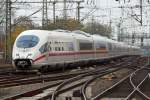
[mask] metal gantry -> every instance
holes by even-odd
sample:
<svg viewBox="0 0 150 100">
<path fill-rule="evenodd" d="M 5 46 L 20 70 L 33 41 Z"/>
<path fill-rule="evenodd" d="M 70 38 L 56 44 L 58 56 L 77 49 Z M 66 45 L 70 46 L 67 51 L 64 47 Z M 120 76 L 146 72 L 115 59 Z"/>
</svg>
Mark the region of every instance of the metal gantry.
<svg viewBox="0 0 150 100">
<path fill-rule="evenodd" d="M 47 0 L 43 0 L 43 5 L 42 18 L 42 29 L 47 29 L 48 23 L 48 19 L 47 6 Z"/>
<path fill-rule="evenodd" d="M 134 28 L 138 30 L 135 31 L 135 30 L 131 33 L 133 34 L 128 36 L 127 34 L 126 35 L 125 37 L 125 35 L 123 36 L 122 37 L 123 33 L 122 29 L 123 30 L 122 28 L 119 29 L 118 27 L 119 32 L 118 32 L 122 39 L 131 39 L 132 44 L 136 43 L 135 42 L 135 40 L 139 40 L 139 38 L 141 43 L 140 44 L 141 47 L 144 46 L 144 40 L 150 39 L 148 35 L 148 37 L 143 35 L 144 32 L 145 34 L 143 26 L 145 26 L 145 22 L 147 19 L 147 22 L 149 18 L 144 15 L 144 10 L 145 12 L 146 7 L 149 7 L 149 5 L 143 5 L 146 3 L 150 4 L 150 0 L 133 0 L 138 2 L 138 4 L 134 6 L 129 5 L 128 7 L 127 5 L 119 7 L 122 9 L 122 14 L 123 12 L 127 13 L 127 15 L 128 19 L 132 19 L 131 20 L 130 22 L 132 27 L 136 27 Z M 133 1 L 129 0 L 115 0 L 119 2 L 119 4 L 127 4 Z M 134 25 L 132 21 L 134 21 L 134 20 L 138 22 L 137 24 L 141 24 L 138 26 L 141 27 L 142 30 L 143 28 L 142 32 L 138 32 L 139 29 L 135 26 L 135 22 Z M 130 11 L 125 11 L 125 7 L 126 9 L 130 9 L 131 11 L 131 13 L 128 12 Z M 142 33 L 141 34 L 140 36 L 136 36 L 137 32 L 138 34 Z M 125 17 L 126 16 L 122 15 L 121 18 Z M 122 31 L 122 33 L 119 33 L 120 32 Z M 137 11 L 134 10 L 136 9 Z M 130 31 L 129 34 L 131 31 L 130 29 Z M 148 25 L 147 27 L 149 27 Z M 124 33 L 128 33 L 126 32 Z M 147 26 L 147 23 L 146 24 Z"/>
<path fill-rule="evenodd" d="M 44 1 L 42 2 L 43 4 L 42 10 L 43 8 L 42 15 L 42 29 L 47 29 L 48 23 L 48 8 L 47 4 L 50 3 L 54 4 L 53 5 L 53 22 L 55 23 L 56 18 L 55 20 L 55 15 L 56 9 L 55 11 L 56 7 L 55 8 L 57 2 L 58 3 L 63 3 L 64 4 L 63 11 L 63 16 L 64 20 L 67 20 L 67 9 L 66 4 L 69 3 L 77 3 L 78 7 L 77 5 L 77 18 L 79 22 L 80 20 L 80 9 L 83 7 L 80 7 L 81 2 L 84 2 L 84 0 L 78 0 L 80 1 L 76 0 L 78 1 L 72 0 L 73 1 L 69 0 L 58 1 L 60 0 L 56 1 L 55 0 L 53 1 L 42 0 Z"/>
<path fill-rule="evenodd" d="M 5 3 L 6 7 L 6 16 L 5 14 L 6 18 L 6 24 L 5 29 L 6 27 L 5 32 L 6 32 L 5 35 L 5 60 L 7 61 L 11 61 L 11 57 L 12 53 L 11 54 L 12 50 L 11 39 L 11 2 L 12 4 L 11 0 L 6 0 L 6 5 Z"/>
</svg>

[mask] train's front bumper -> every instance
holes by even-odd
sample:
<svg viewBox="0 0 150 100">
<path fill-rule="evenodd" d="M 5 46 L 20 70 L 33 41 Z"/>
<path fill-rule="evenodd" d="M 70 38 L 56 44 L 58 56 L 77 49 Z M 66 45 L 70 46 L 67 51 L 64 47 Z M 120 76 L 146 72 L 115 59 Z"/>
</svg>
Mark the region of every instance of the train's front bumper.
<svg viewBox="0 0 150 100">
<path fill-rule="evenodd" d="M 28 70 L 32 69 L 32 60 L 30 59 L 15 59 L 14 61 L 13 59 L 13 64 L 17 69 L 22 70 Z"/>
</svg>

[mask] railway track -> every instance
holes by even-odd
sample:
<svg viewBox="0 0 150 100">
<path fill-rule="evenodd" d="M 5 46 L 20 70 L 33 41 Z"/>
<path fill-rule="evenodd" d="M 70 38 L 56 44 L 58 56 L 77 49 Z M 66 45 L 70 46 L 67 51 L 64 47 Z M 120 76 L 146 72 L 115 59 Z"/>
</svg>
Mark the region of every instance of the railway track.
<svg viewBox="0 0 150 100">
<path fill-rule="evenodd" d="M 94 81 L 101 77 L 105 75 L 106 74 L 102 75 L 104 74 L 100 75 L 102 74 L 98 75 L 97 75 L 91 78 L 90 80 L 86 81 L 86 83 L 82 86 L 81 90 L 80 90 L 84 100 L 89 100 L 88 96 L 86 94 L 86 89 L 88 86 L 89 85 Z M 130 68 L 128 69 L 132 68 L 130 69 L 136 69 L 140 67 L 139 65 L 140 63 L 136 61 L 140 59 L 137 58 L 136 60 L 131 62 L 124 65 L 119 69 L 117 70 L 122 70 L 124 68 Z M 117 71 L 116 69 L 115 71 Z M 111 73 L 112 73 L 112 72 L 111 71 Z M 108 74 L 109 74 L 109 73 L 108 72 Z M 91 99 L 91 98 L 90 97 L 90 99 Z M 99 99 L 98 98 L 98 100 L 99 100 Z"/>
<path fill-rule="evenodd" d="M 147 65 L 143 67 L 139 69 L 138 69 L 118 82 L 113 85 L 104 91 L 100 93 L 99 93 L 95 96 L 89 99 L 94 100 L 103 100 L 105 98 L 113 98 L 118 99 L 116 98 L 120 99 L 119 98 L 123 100 L 133 100 L 131 99 L 140 100 L 150 100 L 150 89 L 147 87 L 149 87 L 150 77 L 150 73 L 149 75 L 150 70 L 148 65 Z M 87 98 L 85 99 L 87 100 Z"/>
<path fill-rule="evenodd" d="M 101 77 L 107 74 L 114 72 L 123 68 L 129 68 L 133 70 L 134 69 L 133 66 L 137 68 L 141 66 L 136 66 L 137 63 L 139 63 L 144 60 L 141 60 L 141 58 L 138 58 L 134 61 L 130 59 L 132 58 L 124 60 L 124 62 L 121 62 L 117 64 L 112 65 L 108 67 L 102 68 L 97 69 L 84 72 L 76 74 L 72 76 L 68 74 L 68 76 L 64 76 L 62 75 L 58 77 L 55 77 L 55 78 L 51 76 L 52 77 L 45 78 L 44 82 L 45 81 L 49 81 L 53 83 L 52 84 L 41 87 L 37 89 L 31 90 L 26 92 L 11 96 L 7 98 L 4 99 L 7 100 L 14 100 L 18 99 L 19 100 L 24 99 L 41 100 L 45 100 L 49 98 L 52 98 L 50 99 L 55 100 L 59 95 L 63 93 L 71 90 L 76 88 L 78 90 L 82 89 L 82 91 L 85 91 L 82 86 L 86 87 L 87 86 L 86 84 L 91 82 L 93 80 L 99 77 Z M 40 82 L 42 82 L 44 78 L 43 76 L 42 81 L 40 78 Z M 84 92 L 82 92 L 83 98 L 84 96 Z M 79 93 L 81 97 L 81 93 Z M 32 81 L 34 81 L 33 78 Z M 22 82 L 21 84 L 23 84 Z M 27 81 L 26 82 L 27 84 Z"/>
<path fill-rule="evenodd" d="M 36 94 L 34 93 L 40 93 L 36 91 L 40 91 L 41 92 L 47 89 L 56 88 L 58 88 L 58 90 L 61 86 L 67 84 L 65 83 L 69 83 L 74 80 L 80 80 L 81 82 L 81 78 L 83 77 L 87 77 L 85 78 L 92 77 L 90 75 L 94 74 L 92 75 L 99 73 L 98 71 L 100 71 L 100 69 L 99 70 L 91 72 L 92 73 L 87 73 L 87 72 L 83 74 L 77 75 L 75 75 L 76 77 L 71 76 L 74 78 L 69 78 L 71 79 L 67 80 L 68 78 L 64 76 L 62 76 L 63 78 L 64 79 L 56 78 L 57 82 L 48 86 L 40 88 L 40 89 L 35 90 L 23 93 L 24 94 L 21 94 L 11 97 L 8 99 L 5 100 L 13 100 L 14 98 L 17 99 L 15 98 L 20 98 L 20 96 L 26 96 L 30 94 L 30 95 L 34 95 L 32 94 L 33 92 L 35 96 Z M 43 97 L 41 95 L 39 99 L 40 100 L 42 100 L 46 98 L 48 98 L 52 95 L 47 95 Z M 85 81 L 84 79 L 81 83 L 79 81 L 79 83 L 74 86 L 77 86 L 81 84 L 81 86 L 84 81 L 85 83 Z M 60 90 L 59 93 L 63 91 L 69 90 L 67 89 L 69 88 L 65 89 L 67 88 Z M 107 70 L 109 68 L 104 68 L 102 69 L 101 70 L 101 71 L 106 72 L 103 70 Z M 72 88 L 72 86 L 68 87 L 71 88 Z M 50 77 L 51 81 L 52 81 L 52 80 Z M 66 81 L 63 80 L 67 79 L 66 80 Z M 67 75 L 70 76 L 72 75 Z"/>
<path fill-rule="evenodd" d="M 52 72 L 52 74 L 50 73 L 45 73 L 39 76 L 40 75 L 31 75 L 33 74 L 29 75 L 31 74 L 27 75 L 13 74 L 10 72 L 9 74 L 9 70 L 8 72 L 7 70 L 5 74 L 5 70 L 3 73 L 0 73 L 0 87 L 3 88 L 7 87 L 20 85 L 31 84 L 41 82 L 45 81 L 43 82 L 50 81 L 54 81 L 58 79 L 60 80 L 61 79 L 70 78 L 75 76 L 78 75 L 86 73 L 89 73 L 87 72 L 94 70 L 92 69 L 88 69 L 84 70 L 86 69 L 83 70 L 74 72 L 64 73 L 65 72 L 53 74 Z M 100 69 L 104 67 L 105 68 L 103 69 L 108 68 L 113 64 L 115 64 L 114 62 L 113 63 L 101 65 L 101 68 Z M 129 59 L 129 58 L 127 59 L 128 58 L 123 58 L 124 61 L 128 61 Z M 117 61 L 115 62 L 117 63 L 121 62 L 119 61 L 121 60 Z M 99 69 L 100 68 L 96 67 L 95 70 Z M 132 57 L 130 58 L 131 60 L 132 58 Z"/>
<path fill-rule="evenodd" d="M 33 91 L 28 92 L 14 96 L 8 99 L 5 100 L 13 100 L 15 97 L 15 99 L 17 98 L 21 98 L 18 96 L 28 96 L 26 95 L 30 96 L 28 95 L 29 93 L 31 97 L 32 94 L 32 99 L 36 98 L 36 99 L 38 98 L 38 100 L 41 100 L 52 97 L 53 98 L 59 94 L 60 94 L 69 90 L 79 86 L 86 82 L 91 76 L 91 75 L 95 75 L 99 73 L 103 74 L 110 71 L 110 68 L 109 71 L 105 71 L 109 69 L 100 69 L 102 70 L 98 70 L 94 72 L 93 70 L 93 72 L 81 75 L 79 75 L 75 77 L 65 80 L 61 81 L 57 83 L 52 84 L 49 86 L 44 87 Z M 42 96 L 42 94 L 41 95 L 41 96 L 37 96 L 39 97 L 35 96 L 35 95 L 36 95 L 38 94 L 34 94 L 34 95 L 35 97 L 34 98 L 32 93 L 37 93 L 39 94 L 39 92 L 36 91 L 40 91 L 40 93 L 41 93 L 43 93 L 43 92 L 41 91 L 51 90 L 49 89 L 54 90 L 56 90 L 52 93 L 54 94 L 49 94 L 45 96 L 42 97 Z M 118 67 L 117 69 L 113 69 L 115 70 L 119 69 Z M 76 84 L 76 81 L 80 81 L 78 82 Z M 69 84 L 70 84 L 70 86 L 66 85 Z M 44 95 L 45 93 L 44 91 L 44 93 Z M 82 79 L 83 78 L 85 79 Z"/>
</svg>

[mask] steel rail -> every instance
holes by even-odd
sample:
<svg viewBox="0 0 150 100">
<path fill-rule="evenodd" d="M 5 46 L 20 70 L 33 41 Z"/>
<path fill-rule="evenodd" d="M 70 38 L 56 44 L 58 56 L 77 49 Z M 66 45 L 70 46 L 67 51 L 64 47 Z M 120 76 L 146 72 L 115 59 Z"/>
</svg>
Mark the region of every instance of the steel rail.
<svg viewBox="0 0 150 100">
<path fill-rule="evenodd" d="M 13 97 L 12 96 L 10 100 L 13 98 L 17 98 L 16 97 L 18 98 L 23 95 L 25 95 L 30 93 L 32 92 L 28 92 L 26 93 L 20 94 Z M 69 76 L 71 75 L 84 74 L 85 74 L 89 71 L 85 71 L 80 73 L 79 72 L 74 74 L 70 74 Z M 40 99 L 37 100 L 41 100 L 51 97 L 51 94 L 48 95 Z M 61 75 L 57 75 L 57 77 L 61 77 L 59 76 L 65 77 Z M 100 68 L 104 70 L 109 68 L 102 68 Z M 33 92 L 37 91 L 38 91 L 40 90 L 36 90 Z M 60 90 L 59 92 L 61 92 Z M 33 81 L 33 80 L 32 79 L 32 81 Z M 48 88 L 48 87 L 47 86 L 47 88 Z M 45 89 L 45 88 L 44 87 L 44 89 Z M 36 93 L 37 93 L 38 92 L 36 92 Z M 7 100 L 8 100 L 8 99 L 7 98 Z"/>
<path fill-rule="evenodd" d="M 112 70 L 104 72 L 106 73 L 102 73 L 100 74 L 95 76 L 89 80 L 82 86 L 81 91 L 82 95 L 84 100 L 88 100 L 88 99 L 85 93 L 87 85 L 94 81 L 96 79 L 103 76 L 111 73 L 119 70 L 123 68 L 119 68 Z"/>
<path fill-rule="evenodd" d="M 11 86 L 20 85 L 34 83 L 45 81 L 54 81 L 58 79 L 62 79 L 69 78 L 73 77 L 77 75 L 86 73 L 89 71 L 85 70 L 87 71 L 78 72 L 67 74 L 62 74 L 62 73 L 58 75 L 49 76 L 49 73 L 48 76 L 46 76 L 47 74 L 43 76 L 44 75 L 40 76 L 36 75 L 38 76 L 35 75 L 35 78 L 31 76 L 32 77 L 26 76 L 19 76 L 21 77 L 17 76 L 5 76 L 7 77 L 4 76 L 0 77 L 1 81 L 0 82 L 0 87 L 5 87 L 9 86 L 10 87 Z M 30 79 L 25 79 L 28 78 Z"/>
<path fill-rule="evenodd" d="M 97 78 L 98 77 L 96 77 L 92 79 L 88 81 L 87 81 L 81 89 L 82 95 L 84 100 L 88 100 L 88 99 L 85 93 L 87 85 L 89 84 Z M 136 63 L 139 58 L 135 59 L 137 60 L 131 62 L 132 65 L 135 61 Z M 123 65 L 124 67 L 122 68 L 129 66 L 130 64 L 129 62 L 128 65 Z M 102 93 L 100 95 L 104 93 L 102 91 Z M 114 87 L 113 85 L 111 88 Z M 108 90 L 104 91 L 105 92 Z M 97 98 L 96 96 L 95 98 Z M 94 99 L 93 97 L 92 99 Z"/>
<path fill-rule="evenodd" d="M 17 80 L 13 80 L 5 82 L 5 81 L 0 84 L 1 89 L 2 87 L 6 87 L 15 86 L 29 84 L 43 82 L 53 81 L 60 80 L 68 78 L 75 76 L 77 75 L 70 75 L 72 74 L 64 76 L 50 77 L 52 76 L 44 77 L 40 77 L 28 79 L 24 79 L 23 81 L 23 79 Z"/>
<path fill-rule="evenodd" d="M 60 84 L 62 81 L 59 82 L 55 83 L 54 83 L 50 85 L 37 89 L 26 92 L 12 96 L 4 98 L 4 100 L 13 100 L 18 99 L 24 96 L 34 95 L 33 94 L 35 95 L 42 92 L 44 90 L 48 88 L 51 88 L 56 86 Z M 45 97 L 45 99 L 46 99 L 46 98 Z M 40 99 L 39 98 L 39 100 L 40 100 Z"/>
<path fill-rule="evenodd" d="M 88 80 L 88 79 L 84 81 L 72 86 L 68 87 L 64 89 L 60 90 L 57 91 L 57 94 L 63 93 L 67 91 L 76 87 L 78 87 L 85 84 Z M 118 70 L 121 68 L 114 68 L 116 69 L 111 70 L 113 69 L 110 70 L 110 69 L 106 71 L 99 73 L 99 75 L 96 75 L 98 74 L 91 76 L 95 78 L 96 77 L 101 77 L 108 74 Z M 92 77 L 91 79 L 93 79 Z M 53 99 L 52 98 L 52 100 L 53 100 Z"/>
<path fill-rule="evenodd" d="M 96 79 L 99 78 L 99 76 L 97 76 L 92 79 L 86 82 L 85 85 L 82 87 L 81 91 L 83 96 L 84 100 L 88 100 L 87 96 L 86 96 L 85 91 L 86 91 L 86 88 L 88 84 L 89 84 L 92 82 Z M 91 98 L 91 100 L 94 100 L 97 99 L 98 97 L 101 96 L 103 93 L 107 92 L 110 89 L 119 84 L 120 82 L 117 83 L 118 83 L 112 86 L 113 86 L 105 90 L 105 91 L 96 96 L 95 97 Z M 128 66 L 129 64 L 128 65 L 124 65 L 124 67 L 120 68 L 118 70 L 121 69 L 125 68 L 125 66 Z M 121 83 L 125 79 L 121 80 Z M 117 70 L 116 70 L 117 71 Z M 125 78 L 126 79 L 126 78 Z"/>
<path fill-rule="evenodd" d="M 118 82 L 107 89 L 95 96 L 90 99 L 92 100 L 96 100 L 104 95 L 108 93 L 108 91 L 110 91 L 116 87 L 117 86 L 123 83 L 124 81 L 129 80 L 130 80 L 130 78 L 131 74 L 129 75 L 122 79 Z M 146 65 L 142 67 L 143 68 L 137 69 L 132 73 L 132 74 L 136 73 L 138 71 L 143 69 L 147 66 L 149 65 Z M 88 100 L 86 96 L 83 97 L 85 97 L 84 100 Z M 86 90 L 83 90 L 83 94 L 84 92 Z"/>
<path fill-rule="evenodd" d="M 129 80 L 130 81 L 132 76 L 137 72 L 143 69 L 145 69 L 146 66 L 149 66 L 147 65 L 145 65 L 145 66 L 141 68 L 136 70 L 131 74 L 122 79 L 121 80 L 110 87 L 97 95 L 91 98 L 91 100 L 97 100 L 97 99 L 102 97 L 102 96 L 106 94 L 112 90 L 116 87 L 120 85 L 125 81 Z M 138 86 L 137 88 L 134 84 L 133 85 L 131 80 L 131 83 L 134 88 L 133 87 L 133 91 L 138 91 L 139 93 L 143 95 L 143 97 L 144 97 L 149 100 L 150 100 L 148 96 L 147 96 L 143 93 L 140 91 L 139 92 L 139 88 L 142 84 L 148 77 L 147 75 Z M 125 99 L 128 100 L 129 100 L 129 97 L 132 97 L 128 95 L 129 96 Z M 84 100 L 88 100 L 86 96 L 85 96 Z M 84 89 L 83 93 L 85 91 Z M 136 92 L 132 92 L 134 93 Z"/>
<path fill-rule="evenodd" d="M 70 89 L 72 89 L 73 87 L 76 87 L 83 84 L 84 82 L 82 82 L 75 85 L 75 86 L 72 86 L 65 89 L 61 89 L 63 86 L 64 83 L 65 85 L 70 82 L 66 82 L 66 81 L 61 83 L 56 89 L 56 90 L 53 92 L 53 94 L 46 95 L 48 96 L 42 97 L 39 99 L 38 100 L 42 100 L 46 98 L 47 99 L 47 98 L 52 98 L 52 99 L 54 98 L 55 99 L 54 95 L 56 96 L 58 94 L 62 92 L 64 92 Z M 120 66 L 122 63 L 121 64 L 116 64 L 116 66 Z M 104 72 L 106 72 L 106 68 L 100 70 L 105 70 Z M 84 75 L 79 75 L 80 77 L 84 77 Z M 76 80 L 77 78 L 73 78 L 73 80 Z M 93 72 L 90 72 L 91 73 L 91 76 L 93 72 L 95 72 L 94 70 Z M 68 79 L 70 81 L 70 80 L 72 81 L 71 79 Z M 125 63 L 124 61 L 123 63 Z M 89 73 L 86 73 L 89 74 Z M 127 60 L 127 61 L 129 61 Z M 110 67 L 109 68 L 110 69 Z M 86 75 L 86 74 L 85 74 Z M 61 89 L 61 90 L 60 89 Z M 57 90 L 57 91 L 56 90 Z M 56 92 L 55 92 L 56 91 Z"/>
<path fill-rule="evenodd" d="M 106 92 L 107 94 L 109 90 L 110 91 L 116 87 L 117 86 L 121 84 L 126 80 L 128 80 L 130 75 L 126 77 L 121 80 L 107 89 L 102 92 L 94 97 L 91 98 L 91 100 L 97 100 L 97 98 L 99 98 L 106 94 Z M 84 99 L 87 100 L 87 97 Z"/>
<path fill-rule="evenodd" d="M 14 100 L 16 98 L 20 98 L 21 96 L 25 96 L 31 93 L 36 92 L 34 93 L 39 93 L 45 89 L 50 88 L 52 88 L 50 86 L 46 86 L 46 87 L 39 89 L 33 90 L 25 93 L 19 94 L 5 99 L 8 100 Z M 81 82 L 83 83 L 76 84 L 75 86 L 64 89 L 58 91 L 59 93 L 64 91 L 68 91 L 67 90 L 72 88 L 83 84 L 84 83 L 86 82 Z M 52 94 L 48 94 L 47 96 L 39 98 L 38 100 L 44 100 L 49 98 L 53 95 Z M 62 83 L 61 81 L 59 84 L 56 85 L 58 85 Z"/>
<path fill-rule="evenodd" d="M 143 83 L 149 76 L 150 75 L 146 75 L 144 79 L 137 85 L 139 86 L 135 86 L 135 85 L 132 80 L 132 78 L 135 74 L 136 73 L 132 74 L 131 74 L 130 78 L 130 82 L 134 89 L 126 98 L 125 100 L 130 100 L 135 93 L 136 91 L 140 93 L 144 98 L 150 100 L 150 97 L 149 97 L 140 90 L 139 88 Z"/>
<path fill-rule="evenodd" d="M 116 62 L 118 63 L 110 67 L 106 68 L 102 68 L 98 70 L 97 68 L 96 70 L 97 72 L 94 71 L 92 70 L 93 71 L 89 70 L 92 72 L 90 72 L 90 75 L 94 75 L 94 73 L 95 72 L 95 74 L 100 73 L 98 71 L 103 69 L 104 70 L 109 69 L 114 66 L 122 66 L 121 63 L 124 64 L 128 62 L 130 60 L 126 59 L 122 60 L 125 61 L 120 63 Z M 59 90 L 58 89 L 57 93 L 61 93 L 63 91 L 67 91 L 67 89 L 71 89 L 73 87 L 70 87 L 65 89 Z M 46 96 L 43 98 L 48 98 L 52 97 L 52 94 L 50 94 Z M 83 72 L 81 73 L 86 75 L 86 73 L 89 74 L 89 73 L 87 73 L 88 71 Z M 42 97 L 41 99 L 37 99 L 39 100 L 43 100 Z M 82 84 L 81 82 L 80 85 Z M 43 77 L 42 79 L 44 79 Z M 102 72 L 102 71 L 101 70 L 101 72 Z M 76 75 L 77 75 L 77 74 L 76 73 Z M 81 74 L 81 76 L 82 76 L 82 75 Z M 83 76 L 84 78 L 84 75 Z M 60 82 L 60 84 L 61 84 L 61 83 Z M 76 86 L 77 86 L 77 85 L 76 84 Z M 30 93 L 30 92 L 29 91 L 29 93 Z"/>
<path fill-rule="evenodd" d="M 120 63 L 107 68 L 102 69 L 85 74 L 81 75 L 80 75 L 76 77 L 74 77 L 65 81 L 57 87 L 55 91 L 53 92 L 51 100 L 55 100 L 57 93 L 58 89 L 59 90 L 65 85 L 72 82 L 73 81 L 79 80 L 80 79 L 86 76 L 90 75 L 99 74 L 99 73 L 102 74 L 106 72 L 106 70 L 110 70 L 110 68 L 117 68 L 117 67 L 122 65 L 126 63 L 127 62 L 122 62 Z M 119 67 L 117 70 L 120 69 Z"/>
<path fill-rule="evenodd" d="M 52 95 L 51 93 L 45 96 L 40 98 L 38 100 L 45 100 L 45 99 L 51 98 Z M 67 89 L 59 90 L 58 92 L 61 93 L 62 91 L 67 91 L 69 89 L 73 88 L 73 87 L 66 88 Z M 83 83 L 79 83 L 79 84 L 77 84 L 76 86 L 83 84 Z M 87 73 L 88 71 L 85 71 L 82 73 L 83 74 L 83 73 Z M 28 93 L 32 93 L 32 92 L 27 92 L 27 95 Z M 36 92 L 36 90 L 33 92 L 38 93 L 38 92 Z M 120 64 L 117 64 L 119 66 Z M 103 69 L 106 69 L 106 68 L 103 68 Z M 38 89 L 37 91 L 39 91 Z M 110 67 L 109 67 L 110 68 Z M 102 69 L 102 68 L 101 69 Z M 97 70 L 97 69 L 96 69 Z M 78 73 L 79 74 L 79 73 Z M 75 87 L 75 86 L 74 86 Z M 46 88 L 45 89 L 46 89 Z M 24 95 L 25 95 L 25 94 Z"/>
</svg>

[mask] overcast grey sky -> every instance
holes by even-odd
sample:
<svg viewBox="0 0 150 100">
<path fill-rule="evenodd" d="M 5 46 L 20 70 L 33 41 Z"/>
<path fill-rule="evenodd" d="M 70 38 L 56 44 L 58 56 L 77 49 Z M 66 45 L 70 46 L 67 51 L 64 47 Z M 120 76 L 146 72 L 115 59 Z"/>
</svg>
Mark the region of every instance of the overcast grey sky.
<svg viewBox="0 0 150 100">
<path fill-rule="evenodd" d="M 94 12 L 89 14 L 91 15 L 89 16 L 84 20 L 86 21 L 91 19 L 91 16 L 94 16 L 95 20 L 100 21 L 102 23 L 108 23 L 111 18 L 114 21 L 119 20 L 119 19 L 121 16 L 121 9 L 117 7 L 124 6 L 134 5 L 139 2 L 137 1 L 139 0 L 129 0 L 132 2 L 128 3 L 123 3 L 124 0 L 121 0 L 121 1 L 120 5 L 117 1 L 113 0 L 84 0 L 85 2 L 80 5 L 84 7 L 85 8 L 81 9 L 81 19 L 87 14 L 90 12 Z M 16 14 L 16 16 L 14 17 L 21 16 L 26 15 L 26 16 L 34 12 L 42 7 L 42 4 L 31 4 L 29 5 L 17 5 Z M 67 10 L 68 17 L 76 17 L 76 4 L 74 3 L 75 4 L 69 3 L 71 4 L 67 4 L 67 8 L 71 10 Z M 63 8 L 63 4 L 61 3 L 57 3 L 56 6 L 56 16 L 62 17 L 63 16 L 62 12 Z M 48 18 L 51 19 L 53 18 L 52 5 L 53 4 L 49 4 L 48 7 Z M 33 20 L 41 20 L 42 16 L 42 11 L 32 16 Z M 41 0 L 31 0 L 34 2 L 39 1 L 43 1 Z M 20 1 L 31 1 L 29 0 L 17 0 Z M 97 9 L 95 10 L 91 10 L 96 6 Z M 60 1 L 64 1 L 62 0 L 57 0 Z M 14 1 L 16 0 L 12 0 Z M 15 6 L 16 8 L 16 5 Z"/>
<path fill-rule="evenodd" d="M 140 26 L 140 25 L 136 20 L 131 17 L 131 14 L 135 14 L 139 15 L 139 8 L 137 8 L 135 9 L 136 6 L 139 6 L 139 1 L 141 0 L 131 0 L 128 2 L 126 2 L 130 0 L 125 0 L 126 1 L 124 4 L 124 0 L 120 0 L 121 1 L 120 3 L 115 0 L 85 0 L 83 1 L 85 2 L 80 5 L 85 8 L 81 9 L 81 19 L 85 17 L 86 15 L 86 20 L 85 18 L 84 22 L 91 21 L 91 20 L 93 16 L 94 20 L 103 24 L 110 24 L 110 20 L 112 22 L 112 26 L 114 30 L 113 34 L 115 34 L 117 31 L 117 27 L 121 22 L 121 28 L 123 28 L 126 33 L 129 32 L 129 33 L 138 32 L 149 32 L 150 30 L 150 18 L 149 20 L 150 12 L 149 14 L 150 8 L 150 4 L 146 1 L 148 0 L 143 0 L 143 26 Z M 16 7 L 14 8 L 16 12 L 14 18 L 18 17 L 19 16 L 27 16 L 31 14 L 36 11 L 42 7 L 42 4 L 26 4 L 20 5 L 22 4 L 16 5 L 17 4 L 11 6 Z M 77 5 L 74 3 L 67 4 L 67 8 L 70 10 L 67 10 L 67 16 L 72 18 L 76 18 L 76 9 Z M 39 24 L 41 24 L 42 15 L 42 11 L 39 12 L 31 17 L 31 19 L 35 22 Z M 63 17 L 63 13 L 62 15 L 63 9 L 63 4 L 59 3 L 57 3 L 56 6 L 56 16 Z M 48 18 L 51 19 L 53 18 L 53 11 L 52 13 L 53 8 L 52 4 L 48 4 Z M 43 1 L 41 0 L 17 0 L 18 1 L 23 1 L 21 2 L 30 1 L 34 2 L 39 1 Z M 121 6 L 125 7 L 122 11 L 120 8 Z M 88 15 L 87 17 L 87 14 L 90 12 L 93 12 Z M 131 10 L 131 7 L 135 8 Z M 93 8 L 96 6 L 96 7 L 94 10 Z M 60 1 L 64 1 L 62 0 L 57 0 Z M 12 1 L 16 1 L 16 0 L 12 0 Z M 124 16 L 121 16 L 122 15 Z"/>
<path fill-rule="evenodd" d="M 139 0 L 130 0 L 130 2 L 126 2 L 129 0 L 125 0 L 126 1 L 124 4 L 124 0 L 120 0 L 121 1 L 120 5 L 116 0 L 84 0 L 84 2 L 81 6 L 85 8 L 81 9 L 81 19 L 85 17 L 86 16 L 86 18 L 84 21 L 86 22 L 90 20 L 91 20 L 92 16 L 93 16 L 95 20 L 101 22 L 99 23 L 109 24 L 111 19 L 113 24 L 118 23 L 119 23 L 120 19 L 122 13 L 120 8 L 119 8 L 120 6 L 127 7 L 133 7 L 137 5 L 139 5 Z M 31 14 L 36 11 L 42 7 L 42 4 L 26 4 L 22 5 L 12 5 L 15 6 L 16 15 L 13 17 L 15 18 L 19 16 L 27 16 Z M 121 25 L 128 26 L 126 25 L 130 26 L 134 24 L 133 23 L 138 25 L 137 21 L 133 20 L 133 17 L 132 20 L 130 19 L 132 12 L 131 14 L 131 9 L 127 8 L 125 8 L 123 12 L 124 16 L 122 16 L 129 19 L 127 20 L 123 20 L 123 24 Z M 67 10 L 67 13 L 68 17 L 76 17 L 76 6 L 78 6 L 74 3 L 69 3 L 71 4 L 67 4 L 67 8 L 71 10 Z M 61 3 L 57 3 L 56 6 L 56 16 L 62 17 L 63 15 L 63 4 Z M 35 22 L 40 23 L 41 23 L 42 15 L 42 11 L 39 12 L 31 17 Z M 48 4 L 48 18 L 51 19 L 53 18 L 53 11 L 52 13 L 53 8 L 52 4 Z M 147 0 L 143 0 L 143 6 L 148 5 L 149 7 L 149 4 L 147 2 Z M 134 12 L 139 15 L 139 9 L 133 9 L 133 13 Z M 146 10 L 147 12 L 144 12 L 143 10 L 143 16 L 147 13 L 147 17 L 148 16 L 150 15 L 148 11 L 150 10 Z M 143 22 L 147 24 L 147 20 L 149 19 L 144 18 Z M 16 0 L 18 1 L 31 1 L 31 0 Z M 41 0 L 32 0 L 33 3 L 35 1 L 43 1 Z M 96 6 L 97 9 L 91 10 Z M 88 15 L 90 16 L 87 16 L 87 15 L 89 12 L 93 12 Z M 56 0 L 59 1 L 64 1 L 62 0 Z M 145 7 L 144 9 L 149 9 Z M 16 1 L 15 0 L 11 0 L 14 1 Z M 70 0 L 72 1 L 74 0 Z"/>
<path fill-rule="evenodd" d="M 109 17 L 110 13 L 110 9 L 107 8 L 111 8 L 112 12 L 111 15 L 113 16 L 117 16 L 121 13 L 115 8 L 116 6 L 117 8 L 118 4 L 119 3 L 114 0 L 85 0 L 85 2 L 81 5 L 85 8 L 81 9 L 81 18 L 85 16 L 85 15 L 91 11 L 93 10 L 91 10 L 95 5 L 98 9 L 93 13 L 91 13 L 91 15 L 100 16 L 105 15 L 105 19 L 107 17 Z M 31 6 L 25 5 L 27 6 L 19 6 L 17 7 L 21 9 L 19 10 L 18 8 L 16 11 L 16 16 L 24 15 L 28 15 L 28 14 L 32 13 L 38 9 L 43 5 L 41 4 L 32 4 Z M 68 17 L 76 17 L 76 4 L 74 3 L 75 4 L 69 3 L 71 4 L 67 4 L 68 9 L 72 9 L 67 11 Z M 56 4 L 56 16 L 62 16 L 63 5 L 59 3 L 60 4 Z M 49 4 L 48 17 L 52 19 L 53 15 L 52 17 L 52 4 Z M 37 17 L 41 19 L 41 12 L 40 12 L 36 14 L 35 13 L 34 17 Z M 24 0 L 25 1 L 31 1 L 29 0 Z M 35 0 L 38 1 L 42 1 L 40 0 Z M 22 0 L 18 0 L 18 1 L 22 1 Z M 89 20 L 88 17 L 87 20 Z M 22 9 L 23 8 L 25 9 Z"/>
</svg>

